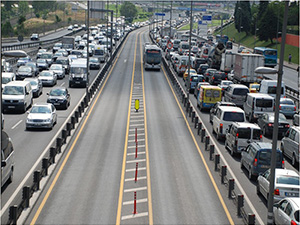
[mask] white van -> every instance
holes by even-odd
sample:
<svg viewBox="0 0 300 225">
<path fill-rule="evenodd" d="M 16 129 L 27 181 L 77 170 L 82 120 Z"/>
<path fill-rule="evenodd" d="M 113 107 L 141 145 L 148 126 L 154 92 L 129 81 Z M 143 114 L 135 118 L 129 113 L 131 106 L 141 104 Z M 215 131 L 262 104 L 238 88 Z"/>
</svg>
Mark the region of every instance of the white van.
<svg viewBox="0 0 300 225">
<path fill-rule="evenodd" d="M 249 143 L 255 141 L 262 141 L 262 131 L 260 127 L 256 124 L 249 123 L 245 122 L 233 122 L 229 127 L 227 134 L 226 132 L 225 148 L 227 148 L 230 152 L 232 156 L 236 153 L 241 153 L 241 149 L 246 148 Z"/>
<path fill-rule="evenodd" d="M 241 108 L 233 106 L 219 106 L 216 110 L 216 112 L 212 119 L 213 127 L 213 133 L 217 133 L 217 139 L 219 140 L 223 138 L 225 138 L 225 136 L 228 131 L 229 125 L 233 123 L 234 122 L 246 122 L 245 114 L 243 110 Z"/>
<path fill-rule="evenodd" d="M 3 110 L 19 110 L 23 112 L 23 113 L 26 112 L 27 108 L 31 107 L 31 106 L 33 102 L 33 96 L 32 89 L 31 85 L 29 81 L 13 81 L 5 85 L 2 94 L 2 100 Z"/>
<path fill-rule="evenodd" d="M 8 182 L 9 183 L 11 183 L 13 178 L 14 166 L 14 151 L 11 139 L 10 138 L 7 134 L 7 133 L 2 130 L 1 145 L 1 187 Z"/>
<path fill-rule="evenodd" d="M 259 115 L 261 115 L 265 112 L 274 112 L 275 100 L 273 97 L 267 94 L 255 93 L 248 93 L 247 96 L 246 101 L 245 101 L 243 106 L 245 113 L 246 117 L 248 118 L 249 122 L 253 122 L 258 119 Z"/>
<path fill-rule="evenodd" d="M 96 45 L 95 48 L 94 56 L 99 58 L 100 60 L 100 62 L 105 62 L 105 61 L 107 57 L 106 47 L 103 45 Z"/>
<path fill-rule="evenodd" d="M 69 86 L 71 89 L 73 86 L 77 86 L 86 87 L 87 83 L 87 59 L 85 58 L 81 58 L 77 59 L 74 59 L 71 63 L 70 67 Z"/>
<path fill-rule="evenodd" d="M 2 90 L 6 84 L 12 81 L 16 80 L 16 78 L 15 73 L 11 72 L 2 72 Z"/>
<path fill-rule="evenodd" d="M 189 43 L 184 41 L 181 41 L 179 45 L 178 52 L 181 56 L 186 50 L 189 50 Z"/>
<path fill-rule="evenodd" d="M 259 93 L 263 93 L 268 94 L 275 98 L 276 96 L 277 80 L 264 80 L 266 79 L 262 80 L 260 86 Z M 282 98 L 286 96 L 285 89 L 285 85 L 283 81 L 282 80 L 281 89 L 281 98 Z"/>
<path fill-rule="evenodd" d="M 180 55 L 179 62 L 177 69 L 177 72 L 178 76 L 183 76 L 184 73 L 188 67 L 188 56 L 186 56 L 182 55 L 181 57 Z"/>
</svg>

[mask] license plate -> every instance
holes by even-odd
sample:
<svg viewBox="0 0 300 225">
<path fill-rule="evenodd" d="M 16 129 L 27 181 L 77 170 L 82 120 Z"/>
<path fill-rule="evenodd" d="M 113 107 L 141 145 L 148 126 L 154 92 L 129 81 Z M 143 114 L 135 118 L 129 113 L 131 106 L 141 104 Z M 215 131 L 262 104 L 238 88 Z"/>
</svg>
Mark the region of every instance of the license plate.
<svg viewBox="0 0 300 225">
<path fill-rule="evenodd" d="M 59 105 L 59 103 L 54 103 L 54 105 Z"/>
<path fill-rule="evenodd" d="M 78 81 L 74 82 L 77 84 L 80 84 L 80 82 Z"/>
<path fill-rule="evenodd" d="M 266 165 L 262 165 L 261 168 L 270 168 L 270 166 Z"/>
<path fill-rule="evenodd" d="M 299 197 L 299 193 L 295 193 L 285 192 L 285 196 L 292 197 Z"/>
<path fill-rule="evenodd" d="M 8 108 L 15 108 L 15 106 L 8 106 Z"/>
</svg>

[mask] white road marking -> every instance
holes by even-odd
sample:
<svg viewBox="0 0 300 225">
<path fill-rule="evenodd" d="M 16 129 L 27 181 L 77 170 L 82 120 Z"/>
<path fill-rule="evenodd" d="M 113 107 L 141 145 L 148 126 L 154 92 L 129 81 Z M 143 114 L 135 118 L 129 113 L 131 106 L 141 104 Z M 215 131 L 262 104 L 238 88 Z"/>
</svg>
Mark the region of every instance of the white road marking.
<svg viewBox="0 0 300 225">
<path fill-rule="evenodd" d="M 141 141 L 145 141 L 145 139 L 139 139 L 136 141 L 140 142 Z M 130 140 L 127 142 L 135 142 L 135 140 Z"/>
<path fill-rule="evenodd" d="M 145 145 L 138 145 L 138 149 L 139 148 L 145 147 Z M 136 148 L 136 145 L 132 146 L 127 147 L 129 148 Z"/>
<path fill-rule="evenodd" d="M 125 162 L 129 164 L 130 163 L 135 163 L 144 162 L 147 160 L 145 159 L 141 159 L 137 160 L 132 160 Z"/>
<path fill-rule="evenodd" d="M 127 59 L 125 59 L 124 62 L 125 64 L 127 61 Z"/>
<path fill-rule="evenodd" d="M 132 168 L 134 169 L 128 169 L 124 171 L 126 172 L 132 172 L 136 171 L 136 168 Z M 138 168 L 139 171 L 144 170 L 146 170 L 146 167 L 145 167 Z"/>
<path fill-rule="evenodd" d="M 146 134 L 142 133 L 141 134 L 137 134 L 137 136 L 141 136 Z M 128 136 L 130 137 L 135 136 L 135 134 L 131 134 L 131 135 Z"/>
<path fill-rule="evenodd" d="M 64 81 L 60 86 L 62 86 L 66 83 Z"/>
<path fill-rule="evenodd" d="M 142 199 L 136 200 L 136 203 L 144 203 L 148 201 L 147 198 Z M 123 205 L 129 205 L 134 204 L 134 201 L 127 201 L 123 202 Z"/>
<path fill-rule="evenodd" d="M 142 191 L 147 190 L 147 187 L 139 187 L 139 188 L 125 189 L 124 192 L 126 193 L 131 192 Z"/>
<path fill-rule="evenodd" d="M 137 131 L 141 131 L 145 129 L 143 128 L 138 128 Z M 135 131 L 135 129 L 129 129 L 129 131 Z"/>
<path fill-rule="evenodd" d="M 124 180 L 126 181 L 124 182 L 135 181 L 135 178 L 129 178 Z M 137 177 L 137 180 L 143 180 L 147 179 L 146 176 L 142 176 L 144 177 Z"/>
<path fill-rule="evenodd" d="M 139 213 L 126 216 L 122 216 L 121 219 L 122 220 L 132 219 L 140 217 L 144 217 L 148 216 L 148 212 L 142 212 L 144 213 Z"/>
<path fill-rule="evenodd" d="M 15 124 L 11 129 L 15 129 L 23 120 L 21 120 Z"/>
<path fill-rule="evenodd" d="M 131 153 L 128 153 L 127 156 L 135 155 L 135 152 Z M 139 155 L 140 154 L 145 154 L 145 152 L 138 152 L 137 154 Z"/>
</svg>

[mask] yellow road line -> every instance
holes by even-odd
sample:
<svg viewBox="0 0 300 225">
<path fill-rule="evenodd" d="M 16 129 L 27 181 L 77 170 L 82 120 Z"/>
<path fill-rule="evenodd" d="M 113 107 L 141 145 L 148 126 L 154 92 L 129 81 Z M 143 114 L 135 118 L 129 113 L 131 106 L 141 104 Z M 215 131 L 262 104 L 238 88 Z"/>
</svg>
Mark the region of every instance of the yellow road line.
<svg viewBox="0 0 300 225">
<path fill-rule="evenodd" d="M 121 217 L 121 213 L 123 197 L 124 186 L 125 170 L 126 164 L 127 150 L 128 142 L 129 126 L 130 122 L 131 106 L 132 96 L 134 80 L 135 67 L 136 59 L 136 53 L 138 36 L 140 32 L 136 35 L 134 55 L 133 69 L 132 76 L 131 86 L 129 103 L 128 110 L 128 115 L 126 132 L 125 139 L 124 151 L 123 158 L 122 168 L 120 184 L 119 196 L 118 207 L 117 212 L 116 225 L 119 225 L 120 223 Z"/>
<path fill-rule="evenodd" d="M 234 224 L 233 220 L 225 203 L 222 196 L 221 196 L 220 192 L 212 175 L 209 169 L 205 159 L 202 153 L 194 135 L 189 124 L 185 114 L 179 102 L 171 84 L 169 80 L 163 67 L 162 67 L 165 77 L 168 83 L 176 101 L 181 112 L 186 123 L 188 129 L 191 135 L 195 145 L 202 160 L 208 174 L 216 192 L 224 210 L 228 219 L 230 224 L 232 225 Z"/>
<path fill-rule="evenodd" d="M 80 129 L 65 158 L 63 162 L 49 188 L 39 207 L 32 220 L 30 224 L 33 225 L 35 224 L 38 218 L 48 199 L 55 185 L 71 154 L 88 120 L 100 96 L 111 74 L 120 55 L 119 53 L 112 67 L 101 88 L 86 117 Z M 122 52 L 126 42 L 127 42 L 129 36 L 128 35 L 124 43 L 120 52 L 121 53 Z"/>
<path fill-rule="evenodd" d="M 143 56 L 141 40 L 140 38 L 140 44 L 141 62 L 141 71 L 142 79 L 143 97 L 144 115 L 144 124 L 145 142 L 146 160 L 147 181 L 148 198 L 149 224 L 149 225 L 153 225 L 153 219 L 152 200 L 151 187 L 150 170 L 149 155 L 148 146 L 148 142 L 147 123 L 146 109 L 145 90 L 144 80 L 143 67 Z"/>
</svg>

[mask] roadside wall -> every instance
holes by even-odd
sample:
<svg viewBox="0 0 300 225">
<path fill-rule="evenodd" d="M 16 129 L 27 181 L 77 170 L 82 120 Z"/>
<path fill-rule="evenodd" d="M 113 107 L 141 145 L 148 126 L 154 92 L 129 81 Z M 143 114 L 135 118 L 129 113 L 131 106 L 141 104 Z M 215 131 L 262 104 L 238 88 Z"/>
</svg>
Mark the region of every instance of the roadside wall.
<svg viewBox="0 0 300 225">
<path fill-rule="evenodd" d="M 294 46 L 299 48 L 299 40 L 300 36 L 292 34 L 286 34 L 286 44 Z M 281 44 L 281 38 L 282 37 L 278 38 L 278 40 Z"/>
</svg>

